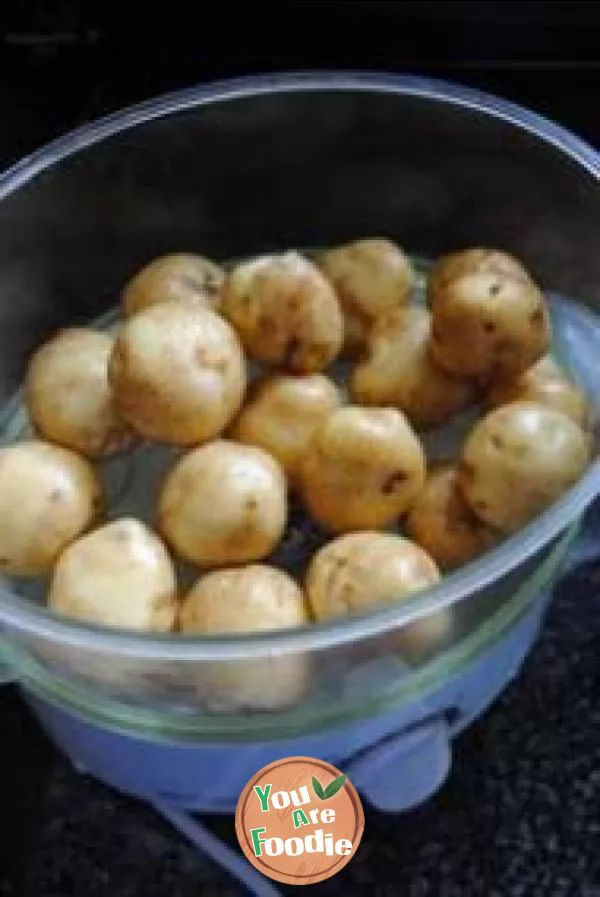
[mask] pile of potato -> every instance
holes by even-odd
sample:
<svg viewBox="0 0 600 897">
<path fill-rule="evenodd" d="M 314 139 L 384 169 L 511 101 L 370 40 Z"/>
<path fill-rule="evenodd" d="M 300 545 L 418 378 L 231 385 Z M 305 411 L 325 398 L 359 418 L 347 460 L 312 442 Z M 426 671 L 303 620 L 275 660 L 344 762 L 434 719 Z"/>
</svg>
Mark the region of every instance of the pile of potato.
<svg viewBox="0 0 600 897">
<path fill-rule="evenodd" d="M 31 359 L 25 379 L 25 400 L 36 438 L 0 449 L 0 569 L 9 576 L 49 576 L 48 603 L 59 614 L 98 624 L 158 632 L 231 633 L 280 629 L 352 614 L 401 599 L 438 582 L 441 573 L 468 562 L 528 522 L 577 481 L 589 462 L 591 447 L 587 401 L 548 355 L 552 338 L 544 295 L 520 262 L 503 252 L 476 247 L 440 258 L 428 276 L 426 307 L 414 301 L 415 274 L 406 253 L 388 239 L 364 239 L 323 252 L 311 259 L 295 251 L 246 260 L 227 271 L 201 256 L 178 254 L 155 259 L 126 285 L 122 295 L 123 321 L 115 337 L 86 328 L 65 329 L 40 347 Z M 121 519 L 103 524 L 104 503 L 94 461 L 136 446 L 143 439 L 183 449 L 163 481 L 153 522 Z M 285 534 L 290 495 L 332 539 L 312 558 L 302 584 L 267 562 Z M 485 409 L 457 456 L 428 466 L 421 435 L 475 404 Z M 438 639 L 452 622 L 447 611 L 411 627 L 413 639 Z M 172 555 L 196 566 L 202 575 L 187 595 L 179 596 Z M 341 356 L 352 366 L 345 390 L 324 372 Z M 249 360 L 260 373 L 249 377 Z"/>
</svg>

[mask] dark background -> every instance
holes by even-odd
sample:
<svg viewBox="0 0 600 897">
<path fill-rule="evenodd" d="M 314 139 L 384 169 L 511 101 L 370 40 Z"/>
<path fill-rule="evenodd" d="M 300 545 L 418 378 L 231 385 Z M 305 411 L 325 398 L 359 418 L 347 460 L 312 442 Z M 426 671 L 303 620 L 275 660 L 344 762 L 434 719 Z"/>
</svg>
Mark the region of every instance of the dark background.
<svg viewBox="0 0 600 897">
<path fill-rule="evenodd" d="M 535 2 L 531 0 L 491 2 L 379 2 L 375 0 L 273 0 L 273 6 L 251 0 L 160 4 L 74 2 L 70 0 L 27 1 L 2 5 L 0 16 L 0 82 L 4 109 L 2 153 L 5 158 L 24 153 L 40 141 L 86 119 L 167 90 L 209 79 L 254 72 L 310 68 L 353 68 L 421 72 L 452 78 L 495 91 L 556 117 L 593 139 L 598 117 L 600 6 L 597 2 Z"/>
<path fill-rule="evenodd" d="M 599 145 L 600 4 L 595 2 L 328 2 L 324 0 L 279 1 L 269 10 L 266 4 L 217 2 L 179 8 L 177 3 L 162 3 L 154 14 L 146 5 L 50 1 L 3 4 L 0 10 L 0 163 L 2 167 L 70 127 L 152 95 L 210 79 L 255 72 L 302 69 L 366 69 L 429 74 L 480 87 L 537 109 Z M 367 829 L 390 841 L 390 851 L 376 854 L 368 844 L 343 887 L 356 894 L 473 895 L 600 895 L 599 818 L 600 715 L 596 701 L 598 672 L 591 634 L 600 632 L 597 610 L 569 629 L 580 594 L 598 590 L 594 565 L 564 588 L 545 635 L 523 679 L 492 712 L 459 742 L 457 769 L 439 799 L 404 821 L 367 818 Z M 141 894 L 226 894 L 176 839 L 136 805 L 75 777 L 57 757 L 25 713 L 13 689 L 0 694 L 0 799 L 0 897 Z M 131 863 L 123 865 L 121 850 L 131 853 Z M 579 772 L 565 770 L 574 762 Z"/>
</svg>

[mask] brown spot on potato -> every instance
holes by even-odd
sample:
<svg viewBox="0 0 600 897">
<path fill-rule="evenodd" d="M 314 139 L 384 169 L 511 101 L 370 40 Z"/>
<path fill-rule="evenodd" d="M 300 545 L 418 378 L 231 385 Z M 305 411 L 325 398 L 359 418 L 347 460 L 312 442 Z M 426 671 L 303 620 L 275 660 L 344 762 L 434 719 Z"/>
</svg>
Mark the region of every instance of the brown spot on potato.
<svg viewBox="0 0 600 897">
<path fill-rule="evenodd" d="M 250 511 L 255 511 L 258 507 L 258 500 L 254 497 L 250 497 L 246 500 L 245 505 L 246 509 Z"/>
<path fill-rule="evenodd" d="M 503 439 L 499 436 L 497 434 L 493 434 L 490 438 L 491 444 L 497 449 L 502 451 L 505 447 L 505 443 Z"/>
<path fill-rule="evenodd" d="M 301 346 L 301 340 L 297 336 L 293 335 L 288 340 L 285 346 L 283 354 L 283 364 L 291 364 L 294 360 L 294 356 Z"/>
<path fill-rule="evenodd" d="M 59 503 L 62 499 L 64 494 L 62 490 L 57 488 L 52 491 L 49 495 L 49 499 L 51 503 Z"/>
<path fill-rule="evenodd" d="M 465 460 L 461 460 L 459 467 L 460 473 L 464 478 L 471 481 L 475 479 L 476 471 L 473 465 Z"/>
<path fill-rule="evenodd" d="M 538 306 L 532 313 L 530 316 L 530 320 L 531 324 L 537 327 L 542 325 L 544 322 L 544 310 L 542 306 Z"/>
<path fill-rule="evenodd" d="M 492 296 L 498 296 L 502 288 L 500 283 L 496 282 L 490 286 L 489 291 L 489 295 Z"/>
<path fill-rule="evenodd" d="M 392 495 L 396 488 L 404 483 L 408 476 L 406 472 L 402 470 L 396 470 L 386 479 L 382 486 L 382 493 L 386 495 Z"/>
<path fill-rule="evenodd" d="M 487 321 L 483 323 L 483 329 L 488 333 L 492 333 L 496 331 L 496 326 L 495 322 Z"/>
</svg>

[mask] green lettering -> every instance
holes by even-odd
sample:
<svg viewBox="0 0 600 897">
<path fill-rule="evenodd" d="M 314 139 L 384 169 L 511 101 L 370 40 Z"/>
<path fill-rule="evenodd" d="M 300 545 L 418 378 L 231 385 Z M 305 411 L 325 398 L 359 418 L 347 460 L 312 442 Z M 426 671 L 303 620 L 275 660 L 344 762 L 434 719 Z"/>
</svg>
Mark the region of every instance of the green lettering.
<svg viewBox="0 0 600 897">
<path fill-rule="evenodd" d="M 254 786 L 254 789 L 258 797 L 261 804 L 261 811 L 266 813 L 269 809 L 268 803 L 270 792 L 272 788 L 272 784 L 267 784 L 262 790 L 260 786 Z"/>
<path fill-rule="evenodd" d="M 258 857 L 262 855 L 262 844 L 265 839 L 260 837 L 260 835 L 266 832 L 266 828 L 261 828 L 251 829 L 251 835 L 255 856 Z"/>
<path fill-rule="evenodd" d="M 293 811 L 293 820 L 294 828 L 310 824 L 308 818 L 302 809 L 298 809 Z"/>
</svg>

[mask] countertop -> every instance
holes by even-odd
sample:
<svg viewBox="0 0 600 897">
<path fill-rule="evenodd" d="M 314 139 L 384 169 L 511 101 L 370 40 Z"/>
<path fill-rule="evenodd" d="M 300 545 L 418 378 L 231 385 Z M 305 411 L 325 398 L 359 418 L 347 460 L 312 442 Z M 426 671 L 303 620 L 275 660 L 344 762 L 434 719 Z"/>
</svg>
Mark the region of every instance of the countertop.
<svg viewBox="0 0 600 897">
<path fill-rule="evenodd" d="M 83 13 L 77 4 L 58 4 L 50 15 L 49 4 L 32 4 L 29 16 L 11 14 L 0 32 L 0 112 L 0 164 L 5 165 L 69 127 L 158 92 L 215 77 L 245 72 L 305 68 L 372 68 L 433 74 L 491 90 L 548 114 L 592 141 L 600 139 L 597 105 L 600 71 L 594 60 L 600 18 L 589 11 L 590 4 L 508 4 L 521 9 L 521 22 L 499 22 L 496 4 L 405 4 L 405 18 L 390 19 L 392 4 L 364 4 L 306 3 L 301 17 L 298 4 L 280 3 L 281 26 L 295 14 L 294 41 L 273 47 L 265 40 L 234 42 L 243 29 L 239 20 L 225 41 L 221 24 L 191 35 L 188 29 L 143 32 L 133 26 L 108 24 L 105 13 Z M 559 585 L 543 635 L 519 678 L 486 715 L 455 742 L 452 775 L 436 797 L 414 813 L 398 817 L 367 811 L 366 834 L 357 856 L 342 874 L 311 891 L 320 894 L 427 897 L 600 897 L 600 567 L 592 555 Z M 64 897 L 72 894 L 90 897 L 181 897 L 240 894 L 145 807 L 75 773 L 50 747 L 10 686 L 0 693 L 1 794 L 0 897 Z M 526 11 L 541 6 L 555 8 L 544 29 Z M 234 843 L 233 824 L 227 819 L 208 820 L 219 833 Z M 573 13 L 568 22 L 555 11 L 568 5 Z M 337 44 L 323 36 L 340 25 Z M 222 4 L 223 24 L 232 4 Z M 313 38 L 308 51 L 301 37 Z"/>
</svg>

